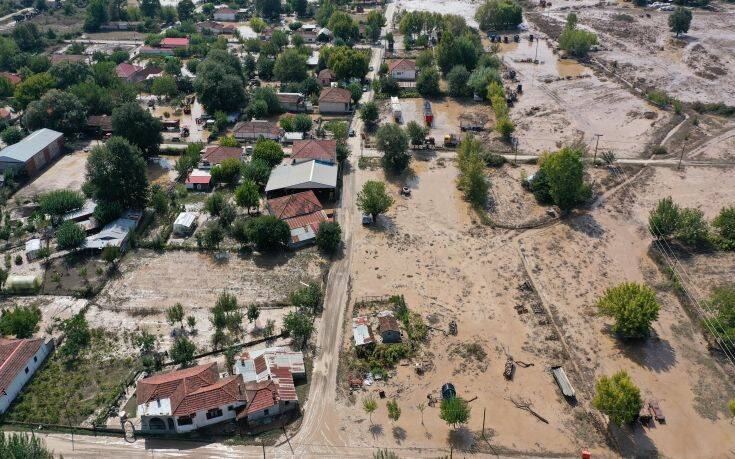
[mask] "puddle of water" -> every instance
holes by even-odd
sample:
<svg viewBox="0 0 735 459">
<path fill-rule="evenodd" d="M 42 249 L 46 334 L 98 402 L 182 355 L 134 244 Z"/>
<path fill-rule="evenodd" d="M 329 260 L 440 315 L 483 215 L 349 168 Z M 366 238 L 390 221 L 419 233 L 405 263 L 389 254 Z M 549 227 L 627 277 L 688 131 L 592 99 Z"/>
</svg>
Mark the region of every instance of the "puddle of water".
<svg viewBox="0 0 735 459">
<path fill-rule="evenodd" d="M 574 77 L 587 74 L 592 74 L 590 70 L 572 59 L 561 59 L 554 53 L 552 48 L 546 40 L 535 40 L 532 42 L 528 40 L 527 36 L 522 36 L 520 43 L 500 43 L 499 46 L 500 53 L 516 66 L 533 66 L 537 69 L 535 73 L 540 74 L 562 77 Z M 530 62 L 535 59 L 539 60 L 537 64 Z"/>
</svg>

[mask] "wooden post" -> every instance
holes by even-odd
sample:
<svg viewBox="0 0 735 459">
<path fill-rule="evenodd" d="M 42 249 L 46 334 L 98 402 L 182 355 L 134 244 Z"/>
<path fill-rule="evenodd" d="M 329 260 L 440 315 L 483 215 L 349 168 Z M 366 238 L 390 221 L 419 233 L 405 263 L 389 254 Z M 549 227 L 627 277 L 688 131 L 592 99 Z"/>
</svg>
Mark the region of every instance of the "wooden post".
<svg viewBox="0 0 735 459">
<path fill-rule="evenodd" d="M 485 438 L 485 425 L 486 413 L 486 409 L 484 406 L 483 410 L 483 414 L 482 431 L 482 436 L 484 440 Z"/>
</svg>

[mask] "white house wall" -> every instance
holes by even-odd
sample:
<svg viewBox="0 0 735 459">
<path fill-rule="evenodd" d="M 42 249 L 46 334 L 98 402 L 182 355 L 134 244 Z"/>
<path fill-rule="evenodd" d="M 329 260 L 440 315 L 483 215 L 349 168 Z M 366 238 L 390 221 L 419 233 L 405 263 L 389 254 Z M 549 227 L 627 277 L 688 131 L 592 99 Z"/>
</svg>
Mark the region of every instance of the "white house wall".
<svg viewBox="0 0 735 459">
<path fill-rule="evenodd" d="M 53 345 L 50 341 L 49 343 L 43 343 L 35 355 L 29 359 L 26 365 L 15 377 L 6 390 L 6 393 L 0 397 L 0 414 L 5 412 L 15 398 L 25 385 L 31 378 L 35 372 L 49 354 Z M 28 373 L 24 372 L 27 367 Z M 34 357 L 37 359 L 34 362 Z"/>
</svg>

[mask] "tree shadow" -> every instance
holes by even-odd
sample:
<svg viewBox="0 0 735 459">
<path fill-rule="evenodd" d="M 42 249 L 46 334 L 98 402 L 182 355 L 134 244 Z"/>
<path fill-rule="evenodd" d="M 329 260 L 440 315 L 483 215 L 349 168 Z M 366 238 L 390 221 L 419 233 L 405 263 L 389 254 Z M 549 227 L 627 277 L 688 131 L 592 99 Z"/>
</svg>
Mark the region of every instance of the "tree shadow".
<svg viewBox="0 0 735 459">
<path fill-rule="evenodd" d="M 601 238 L 606 232 L 604 228 L 589 214 L 584 214 L 575 218 L 567 220 L 567 223 L 570 228 L 575 231 L 580 232 L 592 238 Z"/>
<path fill-rule="evenodd" d="M 393 437 L 396 441 L 399 444 L 406 439 L 407 435 L 407 433 L 405 429 L 399 426 L 394 426 L 392 429 L 392 433 Z"/>
<path fill-rule="evenodd" d="M 447 443 L 453 448 L 463 451 L 471 451 L 474 445 L 474 440 L 475 438 L 474 433 L 464 426 L 449 431 L 447 438 Z"/>
<path fill-rule="evenodd" d="M 608 428 L 617 440 L 620 450 L 621 455 L 624 457 L 649 458 L 658 458 L 659 454 L 655 445 L 647 435 L 645 430 L 637 422 L 629 426 L 619 427 L 613 424 L 609 424 Z"/>
<path fill-rule="evenodd" d="M 373 437 L 374 439 L 378 439 L 380 437 L 384 435 L 384 430 L 382 424 L 371 424 L 371 425 L 368 430 Z"/>
<path fill-rule="evenodd" d="M 288 263 L 290 259 L 294 257 L 294 252 L 285 249 L 279 251 L 270 253 L 266 252 L 254 252 L 252 258 L 256 266 L 263 269 L 271 269 L 282 266 Z"/>
<path fill-rule="evenodd" d="M 623 355 L 639 365 L 649 370 L 657 372 L 664 372 L 669 370 L 677 363 L 676 351 L 671 345 L 668 340 L 662 339 L 655 334 L 647 339 L 625 340 L 615 336 L 615 344 L 617 348 Z M 609 326 L 605 332 L 607 334 L 614 335 Z"/>
</svg>

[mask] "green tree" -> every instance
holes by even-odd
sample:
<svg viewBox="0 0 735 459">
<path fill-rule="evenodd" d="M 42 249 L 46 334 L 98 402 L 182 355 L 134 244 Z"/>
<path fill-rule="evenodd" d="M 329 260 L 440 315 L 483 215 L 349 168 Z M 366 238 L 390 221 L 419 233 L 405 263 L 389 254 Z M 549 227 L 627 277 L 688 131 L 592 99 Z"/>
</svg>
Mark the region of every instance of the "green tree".
<svg viewBox="0 0 735 459">
<path fill-rule="evenodd" d="M 481 30 L 486 31 L 497 31 L 513 29 L 517 27 L 522 21 L 522 9 L 520 5 L 512 0 L 488 0 L 479 7 L 474 17 L 478 22 Z"/>
<path fill-rule="evenodd" d="M 313 319 L 310 314 L 299 311 L 291 311 L 283 317 L 283 328 L 291 337 L 297 348 L 303 349 L 308 342 L 314 328 L 313 323 Z"/>
<path fill-rule="evenodd" d="M 371 101 L 362 105 L 359 112 L 361 120 L 368 126 L 373 126 L 377 123 L 379 116 L 379 110 L 378 106 L 376 102 Z"/>
<path fill-rule="evenodd" d="M 210 215 L 215 216 L 219 216 L 226 203 L 225 195 L 220 191 L 213 193 L 205 200 L 204 208 Z"/>
<path fill-rule="evenodd" d="M 512 135 L 515 130 L 515 124 L 511 121 L 507 115 L 501 117 L 497 119 L 495 129 L 501 136 L 503 140 L 507 141 L 511 140 Z"/>
<path fill-rule="evenodd" d="M 164 75 L 154 79 L 151 85 L 151 93 L 158 96 L 164 96 L 168 98 L 174 98 L 178 93 L 178 88 L 176 80 L 173 76 L 169 75 Z"/>
<path fill-rule="evenodd" d="M 260 315 L 260 309 L 258 305 L 253 303 L 252 303 L 248 305 L 247 312 L 247 318 L 249 323 L 252 323 L 256 321 Z"/>
<path fill-rule="evenodd" d="M 730 284 L 715 287 L 706 302 L 706 309 L 713 312 L 716 321 L 721 327 L 715 327 L 713 331 L 717 339 L 724 343 L 732 343 L 735 339 L 735 285 Z"/>
<path fill-rule="evenodd" d="M 490 67 L 480 67 L 471 73 L 467 83 L 469 87 L 470 92 L 480 97 L 484 97 L 487 96 L 487 89 L 491 83 L 495 82 L 502 85 L 502 81 L 497 70 Z"/>
<path fill-rule="evenodd" d="M 544 174 L 548 183 L 548 192 L 552 200 L 563 212 L 567 212 L 583 199 L 585 187 L 583 179 L 583 173 L 582 152 L 576 149 L 565 147 L 558 151 L 547 155 L 543 158 L 539 168 Z"/>
<path fill-rule="evenodd" d="M 374 219 L 377 218 L 377 215 L 383 213 L 388 210 L 393 203 L 393 199 L 386 193 L 385 184 L 384 182 L 376 181 L 367 181 L 363 186 L 362 190 L 357 194 L 357 206 L 362 212 L 371 214 Z"/>
<path fill-rule="evenodd" d="M 726 249 L 731 250 L 735 248 L 735 207 L 729 207 L 727 208 L 723 208 L 718 215 L 713 221 L 712 225 L 715 229 L 721 246 Z"/>
<path fill-rule="evenodd" d="M 632 381 L 625 371 L 620 371 L 610 377 L 604 376 L 597 381 L 595 388 L 595 396 L 593 400 L 593 406 L 604 414 L 607 415 L 612 423 L 621 426 L 626 423 L 630 423 L 635 419 L 643 405 L 639 390 Z"/>
<path fill-rule="evenodd" d="M 168 323 L 173 326 L 178 323 L 183 330 L 184 326 L 183 320 L 185 316 L 183 306 L 181 303 L 176 303 L 176 304 L 166 309 L 165 313 Z"/>
<path fill-rule="evenodd" d="M 465 97 L 469 95 L 470 89 L 468 85 L 470 74 L 464 65 L 455 65 L 450 71 L 447 76 L 447 81 L 449 89 L 449 94 L 454 97 Z"/>
<path fill-rule="evenodd" d="M 459 397 L 450 397 L 442 400 L 440 407 L 440 418 L 450 425 L 456 428 L 457 424 L 463 424 L 469 421 L 471 409 L 467 401 Z"/>
<path fill-rule="evenodd" d="M 433 68 L 426 68 L 421 71 L 417 79 L 416 86 L 417 91 L 424 97 L 437 97 L 440 93 L 439 81 L 440 79 L 438 72 Z"/>
<path fill-rule="evenodd" d="M 29 22 L 21 22 L 16 24 L 12 30 L 12 36 L 21 51 L 32 53 L 42 52 L 44 45 L 44 39 L 41 31 L 35 23 Z"/>
<path fill-rule="evenodd" d="M 339 38 L 348 43 L 354 43 L 359 38 L 359 26 L 347 13 L 340 11 L 335 11 L 330 18 L 327 26 L 329 30 L 331 30 L 335 38 Z"/>
<path fill-rule="evenodd" d="M 678 220 L 676 238 L 683 243 L 690 246 L 702 246 L 707 244 L 710 240 L 709 227 L 703 213 L 700 209 L 685 208 L 680 211 Z"/>
<path fill-rule="evenodd" d="M 48 128 L 53 130 L 60 131 L 68 135 L 76 133 L 82 130 L 86 121 L 86 111 L 82 104 L 76 96 L 71 93 L 52 89 L 42 96 L 41 99 L 30 103 L 27 107 L 23 117 L 23 124 L 31 131 L 43 128 Z"/>
<path fill-rule="evenodd" d="M 140 0 L 140 10 L 143 16 L 150 18 L 155 18 L 161 11 L 161 5 L 159 0 Z"/>
<path fill-rule="evenodd" d="M 294 12 L 298 17 L 302 17 L 306 16 L 308 4 L 308 0 L 289 0 L 288 2 Z"/>
<path fill-rule="evenodd" d="M 247 209 L 248 215 L 253 207 L 259 207 L 260 201 L 260 196 L 257 184 L 251 180 L 245 180 L 235 191 L 235 201 L 237 205 L 246 209 Z"/>
<path fill-rule="evenodd" d="M 458 186 L 462 191 L 465 199 L 476 207 L 483 208 L 486 204 L 489 185 L 487 178 L 484 172 L 484 165 L 483 155 L 485 152 L 480 140 L 472 136 L 467 136 L 460 144 L 457 157 L 457 162 L 460 173 L 458 179 Z"/>
<path fill-rule="evenodd" d="M 647 286 L 631 282 L 626 282 L 606 290 L 604 294 L 598 301 L 598 308 L 601 313 L 614 318 L 615 322 L 612 328 L 614 332 L 626 339 L 635 338 L 646 338 L 650 333 L 651 323 L 658 318 L 659 304 L 653 291 Z"/>
<path fill-rule="evenodd" d="M 237 158 L 226 158 L 219 164 L 212 167 L 210 173 L 214 182 L 220 184 L 234 185 L 239 181 L 241 174 L 241 161 Z"/>
<path fill-rule="evenodd" d="M 286 245 L 290 240 L 290 230 L 287 224 L 274 216 L 270 215 L 262 215 L 257 217 L 249 219 L 247 225 L 247 231 L 248 239 L 257 245 L 259 250 L 268 252 L 277 250 Z"/>
<path fill-rule="evenodd" d="M 25 433 L 6 433 L 0 437 L 0 457 L 11 459 L 54 459 L 53 453 L 47 449 L 44 442 L 40 437 L 36 437 Z"/>
<path fill-rule="evenodd" d="M 675 33 L 678 38 L 682 33 L 686 34 L 689 30 L 692 18 L 692 14 L 691 10 L 682 6 L 678 6 L 670 15 L 668 18 L 668 24 L 671 31 Z"/>
<path fill-rule="evenodd" d="M 282 82 L 297 82 L 305 80 L 307 76 L 306 56 L 294 48 L 290 48 L 279 54 L 276 59 L 273 71 L 275 77 Z"/>
<path fill-rule="evenodd" d="M 679 206 L 673 202 L 673 200 L 670 196 L 660 200 L 657 205 L 656 209 L 651 212 L 649 216 L 649 231 L 654 238 L 659 239 L 665 239 L 674 235 L 678 226 L 680 210 Z"/>
<path fill-rule="evenodd" d="M 366 396 L 363 400 L 363 409 L 369 416 L 370 423 L 372 426 L 372 414 L 377 408 L 377 403 L 375 399 L 371 396 Z"/>
<path fill-rule="evenodd" d="M 47 73 L 39 73 L 30 76 L 17 85 L 16 86 L 14 92 L 14 98 L 16 105 L 20 108 L 24 108 L 32 102 L 39 99 L 48 91 L 53 88 L 55 82 L 52 76 Z"/>
<path fill-rule="evenodd" d="M 242 166 L 242 176 L 244 180 L 250 180 L 262 186 L 268 181 L 271 169 L 270 165 L 265 161 L 261 159 L 258 160 L 254 159 Z"/>
<path fill-rule="evenodd" d="M 242 69 L 238 58 L 223 50 L 212 49 L 205 59 L 198 64 L 194 86 L 199 99 L 209 113 L 221 110 L 227 113 L 236 111 L 247 105 L 247 100 L 242 79 Z"/>
<path fill-rule="evenodd" d="M 107 2 L 104 0 L 90 0 L 90 1 L 87 7 L 84 25 L 84 30 L 90 32 L 97 32 L 101 26 L 109 21 Z"/>
<path fill-rule="evenodd" d="M 294 117 L 294 128 L 296 132 L 306 133 L 310 131 L 312 127 L 313 123 L 310 116 L 305 114 L 299 114 Z"/>
<path fill-rule="evenodd" d="M 425 138 L 428 134 L 428 129 L 423 126 L 419 125 L 416 121 L 410 121 L 406 126 L 406 132 L 410 140 L 412 145 L 418 145 L 424 142 Z"/>
<path fill-rule="evenodd" d="M 455 36 L 450 33 L 444 33 L 442 37 L 435 49 L 435 55 L 437 63 L 443 74 L 447 74 L 455 65 L 463 65 L 469 70 L 474 70 L 482 52 L 482 46 L 478 38 L 470 34 L 466 34 L 459 36 Z"/>
<path fill-rule="evenodd" d="M 393 173 L 401 173 L 407 168 L 411 160 L 411 156 L 408 151 L 408 135 L 397 125 L 392 123 L 382 125 L 378 130 L 376 136 L 376 148 L 383 153 L 382 163 L 385 169 Z"/>
<path fill-rule="evenodd" d="M 86 237 L 84 229 L 80 226 L 72 221 L 66 221 L 57 228 L 55 235 L 59 247 L 63 250 L 71 250 L 79 248 L 85 243 Z"/>
<path fill-rule="evenodd" d="M 389 419 L 394 422 L 398 420 L 401 414 L 401 410 L 396 400 L 392 399 L 387 401 L 386 404 Z"/>
<path fill-rule="evenodd" d="M 735 398 L 731 399 L 730 399 L 728 403 L 728 409 L 732 418 L 731 421 L 731 425 L 735 419 Z"/>
<path fill-rule="evenodd" d="M 89 67 L 85 62 L 63 61 L 53 65 L 48 72 L 54 80 L 57 88 L 64 89 L 77 84 L 84 82 L 92 75 Z"/>
<path fill-rule="evenodd" d="M 559 38 L 559 47 L 564 50 L 579 58 L 585 58 L 592 46 L 598 43 L 596 33 L 577 28 L 577 18 L 576 13 L 572 12 L 567 15 L 566 24 Z"/>
<path fill-rule="evenodd" d="M 281 0 L 256 0 L 255 5 L 256 9 L 261 16 L 267 18 L 274 18 L 278 16 L 281 12 Z"/>
<path fill-rule="evenodd" d="M 341 243 L 341 228 L 338 222 L 321 222 L 319 225 L 316 236 L 316 244 L 319 249 L 326 253 L 332 254 L 337 251 Z"/>
<path fill-rule="evenodd" d="M 148 183 L 146 175 L 146 164 L 139 149 L 133 146 L 125 139 L 118 137 L 113 137 L 105 144 L 93 148 L 86 165 L 86 181 L 84 187 L 86 194 L 96 200 L 100 204 L 114 204 L 120 212 L 127 208 L 140 209 L 146 204 L 148 197 Z"/>
<path fill-rule="evenodd" d="M 306 311 L 312 313 L 316 313 L 321 309 L 323 296 L 322 290 L 319 284 L 315 282 L 310 282 L 309 284 L 292 292 L 289 296 L 291 303 L 302 311 Z"/>
<path fill-rule="evenodd" d="M 194 365 L 194 356 L 196 352 L 196 345 L 184 336 L 179 336 L 173 343 L 169 351 L 169 355 L 173 363 L 186 367 Z"/>
<path fill-rule="evenodd" d="M 337 46 L 332 48 L 327 47 L 323 49 L 320 55 L 322 58 L 326 58 L 328 68 L 332 70 L 338 80 L 343 80 L 353 78 L 363 79 L 367 73 L 369 68 L 369 57 L 363 52 L 358 49 L 350 48 L 346 46 Z"/>
<path fill-rule="evenodd" d="M 158 154 L 160 144 L 163 140 L 162 133 L 162 123 L 136 102 L 130 102 L 122 105 L 112 110 L 112 127 L 114 135 L 124 138 L 131 144 L 137 146 L 145 157 L 150 157 Z"/>
<path fill-rule="evenodd" d="M 190 0 L 181 0 L 177 5 L 177 10 L 178 16 L 181 21 L 186 21 L 191 19 L 193 14 L 195 11 L 195 7 L 194 3 Z"/>
<path fill-rule="evenodd" d="M 82 207 L 84 203 L 84 196 L 80 193 L 74 190 L 68 189 L 59 189 L 40 195 L 38 199 L 39 209 L 42 213 L 54 216 L 60 216 L 71 211 Z"/>
<path fill-rule="evenodd" d="M 284 153 L 279 143 L 268 139 L 259 139 L 253 149 L 252 159 L 255 161 L 258 160 L 265 162 L 270 168 L 274 167 L 280 163 L 284 157 Z"/>
<path fill-rule="evenodd" d="M 4 336 L 13 336 L 18 339 L 29 338 L 33 336 L 39 329 L 39 323 L 41 319 L 41 312 L 39 308 L 35 306 L 19 307 L 3 310 L 0 320 L 0 330 Z"/>
<path fill-rule="evenodd" d="M 21 141 L 24 137 L 23 132 L 19 128 L 15 127 L 6 127 L 0 134 L 0 139 L 8 145 L 12 145 L 17 143 Z"/>
<path fill-rule="evenodd" d="M 61 354 L 67 357 L 76 358 L 80 352 L 90 344 L 91 340 L 91 334 L 87 321 L 82 311 L 71 318 L 64 321 L 62 327 L 65 337 L 64 342 L 60 350 Z"/>
</svg>

